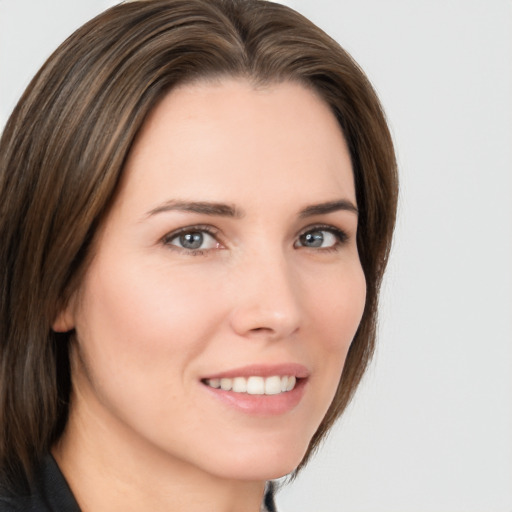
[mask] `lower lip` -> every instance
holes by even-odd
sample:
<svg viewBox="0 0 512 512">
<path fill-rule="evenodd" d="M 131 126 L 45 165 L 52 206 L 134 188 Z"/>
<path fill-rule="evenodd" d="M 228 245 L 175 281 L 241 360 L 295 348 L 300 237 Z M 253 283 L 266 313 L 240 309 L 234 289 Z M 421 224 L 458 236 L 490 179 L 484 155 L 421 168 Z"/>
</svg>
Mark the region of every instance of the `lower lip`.
<svg viewBox="0 0 512 512">
<path fill-rule="evenodd" d="M 282 415 L 294 409 L 300 402 L 304 394 L 307 379 L 299 379 L 296 384 L 293 390 L 273 395 L 253 395 L 246 393 L 238 393 L 231 391 L 225 391 L 221 389 L 213 388 L 203 383 L 204 388 L 216 398 L 220 400 L 227 405 L 247 414 L 266 416 Z"/>
</svg>

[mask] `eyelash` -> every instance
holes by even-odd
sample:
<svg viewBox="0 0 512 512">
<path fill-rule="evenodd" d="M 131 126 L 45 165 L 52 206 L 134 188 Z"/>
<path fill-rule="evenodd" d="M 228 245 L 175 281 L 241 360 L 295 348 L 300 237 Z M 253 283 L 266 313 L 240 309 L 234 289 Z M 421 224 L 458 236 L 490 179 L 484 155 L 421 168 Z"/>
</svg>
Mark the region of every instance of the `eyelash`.
<svg viewBox="0 0 512 512">
<path fill-rule="evenodd" d="M 219 234 L 219 230 L 215 229 L 209 225 L 195 225 L 193 226 L 188 226 L 177 230 L 167 234 L 162 238 L 162 243 L 173 250 L 189 255 L 196 256 L 201 256 L 209 254 L 213 249 L 189 249 L 184 247 L 180 247 L 170 242 L 175 239 L 181 236 L 194 233 L 200 233 L 209 235 L 216 240 L 218 244 L 222 243 L 218 240 Z"/>
<path fill-rule="evenodd" d="M 311 249 L 315 251 L 328 252 L 333 252 L 337 251 L 348 241 L 349 237 L 346 232 L 331 225 L 325 225 L 312 225 L 307 227 L 298 234 L 297 240 L 294 244 L 294 248 L 300 248 Z M 196 256 L 201 256 L 208 255 L 211 251 L 220 249 L 221 248 L 192 249 L 181 247 L 171 242 L 177 238 L 184 235 L 196 233 L 207 234 L 216 240 L 218 244 L 223 245 L 219 240 L 219 230 L 215 229 L 209 225 L 195 225 L 182 228 L 165 235 L 162 239 L 162 243 L 173 250 L 189 255 Z M 310 233 L 318 232 L 323 231 L 330 233 L 336 238 L 336 242 L 331 247 L 309 247 L 302 245 L 296 245 L 299 240 L 304 236 Z"/>
<path fill-rule="evenodd" d="M 338 228 L 331 225 L 325 225 L 321 224 L 319 225 L 314 225 L 306 227 L 298 236 L 297 239 L 300 240 L 300 238 L 309 233 L 323 231 L 327 232 L 331 234 L 337 239 L 333 246 L 321 248 L 310 248 L 315 251 L 329 252 L 333 252 L 337 251 L 344 245 L 348 242 L 349 238 L 348 234 L 344 231 Z M 307 249 L 308 247 L 304 246 L 299 246 Z"/>
</svg>

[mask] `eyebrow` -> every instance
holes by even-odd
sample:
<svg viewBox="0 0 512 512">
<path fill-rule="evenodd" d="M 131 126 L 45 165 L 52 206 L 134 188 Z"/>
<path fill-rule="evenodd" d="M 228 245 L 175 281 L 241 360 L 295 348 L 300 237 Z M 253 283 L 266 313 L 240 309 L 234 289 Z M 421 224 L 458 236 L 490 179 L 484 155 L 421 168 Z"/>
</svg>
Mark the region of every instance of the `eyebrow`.
<svg viewBox="0 0 512 512">
<path fill-rule="evenodd" d="M 350 201 L 345 199 L 341 199 L 313 205 L 311 205 L 301 210 L 299 214 L 300 218 L 305 218 L 317 215 L 327 214 L 342 210 L 347 211 L 354 213 L 358 216 L 358 210 L 356 206 Z"/>
<path fill-rule="evenodd" d="M 179 211 L 202 214 L 204 215 L 225 217 L 238 218 L 242 218 L 246 213 L 232 205 L 222 203 L 202 201 L 193 201 L 169 200 L 149 211 L 145 216 L 150 217 L 160 213 L 172 211 Z M 347 211 L 358 214 L 358 208 L 350 201 L 345 199 L 341 199 L 318 204 L 310 205 L 299 211 L 299 218 L 305 218 L 317 215 L 329 214 L 338 211 Z"/>
<path fill-rule="evenodd" d="M 210 202 L 198 202 L 175 200 L 169 200 L 146 213 L 148 217 L 164 212 L 173 211 L 179 211 L 195 213 L 214 216 L 241 218 L 244 214 L 234 206 L 222 203 Z"/>
</svg>

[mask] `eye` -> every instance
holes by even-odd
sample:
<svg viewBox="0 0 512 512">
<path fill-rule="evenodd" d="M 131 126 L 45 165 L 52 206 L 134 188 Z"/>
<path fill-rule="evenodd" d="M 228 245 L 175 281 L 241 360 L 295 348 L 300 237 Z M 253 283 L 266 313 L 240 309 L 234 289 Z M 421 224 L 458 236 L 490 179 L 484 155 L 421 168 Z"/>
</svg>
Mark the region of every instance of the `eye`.
<svg viewBox="0 0 512 512">
<path fill-rule="evenodd" d="M 333 249 L 335 248 L 347 240 L 347 235 L 342 231 L 333 227 L 317 227 L 302 233 L 295 244 L 295 247 L 300 247 L 326 249 Z"/>
<path fill-rule="evenodd" d="M 188 228 L 175 232 L 169 234 L 164 237 L 163 241 L 165 245 L 175 246 L 177 248 L 192 252 L 221 248 L 221 245 L 215 237 L 208 229 L 195 227 L 197 228 Z"/>
</svg>

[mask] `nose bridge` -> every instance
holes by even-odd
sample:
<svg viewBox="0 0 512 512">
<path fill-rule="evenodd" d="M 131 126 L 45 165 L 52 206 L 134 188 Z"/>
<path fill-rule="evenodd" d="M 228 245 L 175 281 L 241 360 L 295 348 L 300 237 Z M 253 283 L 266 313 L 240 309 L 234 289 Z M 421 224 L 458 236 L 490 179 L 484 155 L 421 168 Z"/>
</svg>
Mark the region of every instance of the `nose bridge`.
<svg viewBox="0 0 512 512">
<path fill-rule="evenodd" d="M 236 304 L 232 313 L 232 326 L 239 335 L 265 335 L 272 338 L 282 338 L 290 335 L 299 328 L 301 316 L 300 284 L 294 271 L 292 263 L 281 247 L 266 247 L 246 255 L 240 262 L 239 275 L 237 283 Z"/>
</svg>

